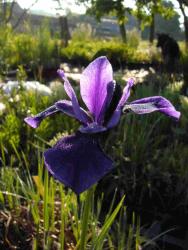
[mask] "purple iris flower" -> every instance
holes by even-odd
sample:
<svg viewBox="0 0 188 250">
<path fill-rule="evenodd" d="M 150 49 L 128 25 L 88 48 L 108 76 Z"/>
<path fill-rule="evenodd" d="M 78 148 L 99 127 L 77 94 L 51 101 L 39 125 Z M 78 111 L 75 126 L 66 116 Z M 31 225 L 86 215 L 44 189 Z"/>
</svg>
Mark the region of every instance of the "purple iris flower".
<svg viewBox="0 0 188 250">
<path fill-rule="evenodd" d="M 57 179 L 78 194 L 84 191 L 98 181 L 113 168 L 113 162 L 101 149 L 98 138 L 101 133 L 117 125 L 123 112 L 131 111 L 137 114 L 144 114 L 158 111 L 177 120 L 179 119 L 180 114 L 168 100 L 160 96 L 148 97 L 127 103 L 127 99 L 129 98 L 131 89 L 134 84 L 133 79 L 129 79 L 121 94 L 117 99 L 118 87 L 113 79 L 113 72 L 112 67 L 106 57 L 102 56 L 94 60 L 82 73 L 80 81 L 80 90 L 83 101 L 87 107 L 88 111 L 81 108 L 75 93 L 71 85 L 62 70 L 58 70 L 58 73 L 64 82 L 64 88 L 70 100 L 62 100 L 58 101 L 52 106 L 40 113 L 34 116 L 25 118 L 25 122 L 34 128 L 38 127 L 43 119 L 58 112 L 61 112 L 75 118 L 81 122 L 81 126 L 76 134 L 62 138 L 51 148 L 44 152 L 44 158 L 45 164 L 51 174 Z"/>
</svg>

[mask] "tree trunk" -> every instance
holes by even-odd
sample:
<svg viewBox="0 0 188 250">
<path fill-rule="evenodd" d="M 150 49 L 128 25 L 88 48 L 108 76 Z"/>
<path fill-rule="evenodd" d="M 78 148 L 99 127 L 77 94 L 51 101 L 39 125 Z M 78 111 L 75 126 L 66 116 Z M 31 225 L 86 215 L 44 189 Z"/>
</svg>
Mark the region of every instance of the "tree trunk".
<svg viewBox="0 0 188 250">
<path fill-rule="evenodd" d="M 182 2 L 180 1 L 178 1 L 179 3 L 180 8 L 183 15 L 184 21 L 185 36 L 185 45 L 187 51 L 188 49 L 188 17 L 186 15 L 184 7 Z"/>
<path fill-rule="evenodd" d="M 7 12 L 7 2 L 4 2 L 3 0 L 3 18 L 4 22 L 6 22 Z"/>
<path fill-rule="evenodd" d="M 188 95 L 188 56 L 185 60 L 185 62 L 183 62 L 183 81 L 184 79 L 182 87 L 181 92 L 183 95 Z"/>
<path fill-rule="evenodd" d="M 155 33 L 155 15 L 153 12 L 151 17 L 152 19 L 150 27 L 149 40 L 151 44 L 153 44 Z"/>
<path fill-rule="evenodd" d="M 185 15 L 183 15 L 184 19 L 184 23 L 185 35 L 185 48 L 188 52 L 188 17 Z"/>
<path fill-rule="evenodd" d="M 126 34 L 126 31 L 124 23 L 120 23 L 119 26 L 120 32 L 122 39 L 122 40 L 125 44 L 127 40 Z"/>
<path fill-rule="evenodd" d="M 185 34 L 185 45 L 187 52 L 188 50 L 188 18 L 187 16 L 184 20 L 184 24 Z"/>
<path fill-rule="evenodd" d="M 66 47 L 68 44 L 68 42 L 70 39 L 71 38 L 68 26 L 68 21 L 66 16 L 62 16 L 59 18 L 61 33 L 61 38 L 63 41 L 64 46 Z"/>
<path fill-rule="evenodd" d="M 188 89 L 188 56 L 187 56 L 183 59 L 186 61 L 183 61 L 183 76 L 184 80 L 183 85 L 181 91 L 182 94 L 187 95 Z M 188 17 L 186 15 L 184 7 L 182 2 L 178 0 L 180 8 L 184 18 L 184 22 L 185 36 L 185 47 L 188 52 Z"/>
</svg>

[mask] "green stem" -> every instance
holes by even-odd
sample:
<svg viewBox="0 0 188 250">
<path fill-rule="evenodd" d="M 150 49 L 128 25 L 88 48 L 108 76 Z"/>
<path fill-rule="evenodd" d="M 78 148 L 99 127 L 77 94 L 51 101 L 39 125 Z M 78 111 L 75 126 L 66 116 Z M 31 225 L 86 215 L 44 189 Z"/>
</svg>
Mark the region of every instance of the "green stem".
<svg viewBox="0 0 188 250">
<path fill-rule="evenodd" d="M 82 250 L 86 249 L 87 235 L 88 227 L 89 217 L 91 210 L 92 198 L 93 192 L 93 188 L 90 188 L 87 192 L 86 197 L 86 201 L 85 199 L 83 214 L 82 218 L 81 235 L 80 245 L 79 249 Z"/>
</svg>

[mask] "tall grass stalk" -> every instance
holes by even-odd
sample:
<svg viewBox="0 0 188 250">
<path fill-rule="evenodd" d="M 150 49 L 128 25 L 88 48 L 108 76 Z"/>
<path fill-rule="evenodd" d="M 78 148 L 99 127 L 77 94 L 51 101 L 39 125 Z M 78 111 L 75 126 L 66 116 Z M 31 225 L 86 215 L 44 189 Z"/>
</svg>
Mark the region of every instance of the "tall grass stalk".
<svg viewBox="0 0 188 250">
<path fill-rule="evenodd" d="M 87 237 L 88 233 L 87 235 L 88 227 L 89 217 L 91 212 L 92 196 L 94 192 L 94 191 L 93 187 L 89 189 L 86 194 L 86 198 L 84 203 L 84 207 L 82 220 L 81 233 L 80 245 L 79 249 L 82 250 L 82 249 L 86 249 Z"/>
<path fill-rule="evenodd" d="M 65 201 L 64 194 L 62 186 L 60 186 L 60 190 L 61 204 L 61 220 L 60 235 L 59 242 L 60 240 L 60 247 L 61 245 L 60 249 L 63 250 L 64 250 L 65 242 L 65 233 L 64 235 L 65 229 L 65 205 L 66 207 Z"/>
<path fill-rule="evenodd" d="M 48 250 L 48 244 L 49 236 L 48 238 L 49 226 L 49 207 L 48 209 L 49 203 L 49 179 L 48 172 L 49 171 L 45 170 L 44 181 L 44 206 L 43 210 L 44 216 L 43 214 L 44 222 L 44 249 Z"/>
<path fill-rule="evenodd" d="M 103 249 L 103 246 L 105 238 L 106 237 L 108 232 L 111 227 L 111 226 L 120 210 L 123 204 L 125 197 L 124 195 L 123 197 L 115 209 L 112 213 L 113 214 L 109 214 L 109 215 L 101 229 L 101 231 L 97 238 L 97 240 L 96 240 L 94 249 L 100 250 Z"/>
</svg>

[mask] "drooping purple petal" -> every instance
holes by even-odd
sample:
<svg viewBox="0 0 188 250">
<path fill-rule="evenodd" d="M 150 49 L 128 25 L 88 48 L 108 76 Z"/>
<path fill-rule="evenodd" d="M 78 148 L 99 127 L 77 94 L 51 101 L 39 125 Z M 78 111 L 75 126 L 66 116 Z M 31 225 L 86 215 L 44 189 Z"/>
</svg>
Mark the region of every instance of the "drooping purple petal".
<svg viewBox="0 0 188 250">
<path fill-rule="evenodd" d="M 98 124 L 99 123 L 94 122 L 92 123 L 90 123 L 86 126 L 81 126 L 79 129 L 80 132 L 90 134 L 96 133 L 103 132 L 107 130 L 107 128 L 103 126 Z"/>
<path fill-rule="evenodd" d="M 71 100 L 75 115 L 79 121 L 86 124 L 87 122 L 88 121 L 84 119 L 86 118 L 84 117 L 78 102 L 78 100 L 74 90 L 71 85 L 69 81 L 65 75 L 63 70 L 59 69 L 57 72 L 62 79 L 63 79 L 64 83 L 64 87 L 65 91 Z"/>
<path fill-rule="evenodd" d="M 131 88 L 132 88 L 134 84 L 134 80 L 131 78 L 130 78 L 127 83 L 127 84 L 123 90 L 123 93 L 119 102 L 114 112 L 107 125 L 107 128 L 111 128 L 117 125 L 120 119 L 122 110 L 123 107 L 130 95 Z"/>
<path fill-rule="evenodd" d="M 73 106 L 71 101 L 64 100 L 60 100 L 50 107 L 45 110 L 34 116 L 26 117 L 24 120 L 27 124 L 36 129 L 45 118 L 58 112 L 62 112 L 68 115 L 77 119 L 77 117 L 74 111 Z M 83 109 L 80 109 L 82 114 L 82 117 L 84 117 L 84 120 L 88 122 L 91 122 L 91 119 Z"/>
<path fill-rule="evenodd" d="M 77 118 L 74 111 L 73 106 L 71 101 L 63 100 L 61 100 L 57 102 L 56 101 L 55 105 L 58 110 L 61 111 L 66 114 L 72 117 Z M 91 122 L 91 118 L 84 109 L 80 108 L 81 114 L 82 112 L 82 117 L 84 117 L 84 120 L 88 122 L 87 123 Z"/>
<path fill-rule="evenodd" d="M 46 151 L 44 155 L 45 164 L 52 175 L 61 182 L 72 189 L 75 193 L 79 194 L 87 189 L 98 181 L 113 168 L 112 164 L 112 160 L 107 157 L 103 152 L 96 141 L 91 137 L 80 133 L 80 134 L 70 136 L 60 139 L 54 147 Z"/>
<path fill-rule="evenodd" d="M 40 124 L 42 121 L 42 120 L 51 115 L 58 112 L 59 111 L 54 104 L 53 106 L 51 106 L 43 111 L 34 116 L 26 117 L 24 120 L 28 125 L 34 128 L 37 128 Z"/>
<path fill-rule="evenodd" d="M 80 83 L 80 90 L 82 98 L 89 110 L 93 116 L 95 122 L 97 121 L 106 98 L 107 92 L 107 84 L 113 81 L 113 74 L 112 67 L 107 58 L 103 56 L 96 59 L 92 62 L 89 65 L 83 72 L 81 76 Z"/>
<path fill-rule="evenodd" d="M 123 107 L 123 112 L 129 111 L 129 110 L 137 114 L 145 114 L 150 113 L 156 111 L 158 111 L 162 113 L 175 119 L 175 120 L 179 120 L 180 116 L 180 112 L 176 111 L 175 107 L 172 105 L 170 101 L 163 97 L 159 96 L 152 96 L 154 97 L 149 97 L 140 99 L 132 102 L 128 104 L 125 104 L 124 109 Z"/>
<path fill-rule="evenodd" d="M 73 107 L 72 102 L 67 100 L 59 100 L 61 101 L 57 101 L 55 104 L 56 108 L 66 114 L 74 118 L 76 118 L 75 115 L 75 113 Z"/>
</svg>

